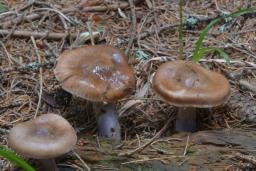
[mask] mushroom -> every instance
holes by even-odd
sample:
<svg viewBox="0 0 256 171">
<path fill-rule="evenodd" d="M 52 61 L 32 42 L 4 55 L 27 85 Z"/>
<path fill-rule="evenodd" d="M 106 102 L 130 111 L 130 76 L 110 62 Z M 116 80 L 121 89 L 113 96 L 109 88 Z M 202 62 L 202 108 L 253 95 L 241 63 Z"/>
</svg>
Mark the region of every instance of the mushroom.
<svg viewBox="0 0 256 171">
<path fill-rule="evenodd" d="M 55 162 L 54 158 L 68 152 L 73 148 L 77 141 L 76 133 L 72 126 L 69 123 L 69 122 L 59 115 L 55 114 L 44 114 L 32 120 L 18 124 L 11 129 L 8 138 L 8 143 L 11 148 L 16 152 L 27 157 L 31 158 L 38 159 L 41 165 L 41 169 L 39 170 L 46 171 L 57 171 L 58 169 Z"/>
<path fill-rule="evenodd" d="M 230 86 L 228 80 L 222 75 L 218 73 L 205 69 L 198 64 L 187 61 L 175 61 L 173 62 L 167 62 L 161 65 L 156 72 L 153 79 L 153 88 L 156 93 L 165 101 L 170 104 L 178 107 L 178 112 L 176 120 L 175 127 L 176 131 L 181 132 L 192 132 L 196 131 L 196 108 L 205 108 L 217 106 L 227 101 L 230 95 Z"/>
<path fill-rule="evenodd" d="M 134 90 L 135 86 L 135 79 L 134 74 L 132 68 L 128 64 L 128 60 L 126 56 L 119 50 L 111 46 L 105 45 L 96 45 L 94 46 L 88 46 L 66 51 L 59 56 L 56 67 L 54 71 L 57 80 L 61 82 L 63 89 L 69 92 L 74 95 L 93 102 L 113 103 L 129 94 Z M 115 107 L 110 110 L 108 110 L 112 112 L 106 112 L 104 116 L 100 120 L 100 122 L 98 118 L 98 126 L 99 122 L 104 125 L 104 129 L 108 123 L 117 123 L 118 119 L 116 120 L 117 117 Z M 114 139 L 120 137 L 120 131 L 115 134 L 117 136 L 110 136 Z M 107 135 L 104 133 L 99 131 L 99 135 Z M 111 130 L 107 131 L 112 131 L 112 126 L 108 126 Z M 99 126 L 98 131 L 102 130 Z M 119 123 L 114 125 L 119 126 Z M 107 114 L 110 117 L 106 117 Z M 114 130 L 118 130 L 117 128 Z"/>
</svg>

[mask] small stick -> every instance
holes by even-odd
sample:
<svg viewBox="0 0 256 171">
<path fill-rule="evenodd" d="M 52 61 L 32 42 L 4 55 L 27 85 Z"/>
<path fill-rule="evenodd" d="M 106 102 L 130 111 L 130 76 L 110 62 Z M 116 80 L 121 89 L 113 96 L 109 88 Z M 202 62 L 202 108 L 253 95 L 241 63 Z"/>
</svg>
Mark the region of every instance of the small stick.
<svg viewBox="0 0 256 171">
<path fill-rule="evenodd" d="M 84 169 L 85 167 L 87 171 L 91 171 L 90 167 L 86 164 L 84 160 L 73 150 L 73 154 L 80 160 L 84 167 Z"/>
<path fill-rule="evenodd" d="M 121 163 L 121 165 L 125 165 L 135 163 L 140 163 L 148 161 L 157 160 L 171 159 L 174 158 L 182 158 L 185 156 L 167 156 L 169 157 L 165 157 L 153 158 L 147 159 L 135 160 L 127 162 Z"/>
<path fill-rule="evenodd" d="M 34 117 L 35 118 L 36 118 L 41 104 L 42 97 L 43 77 L 42 75 L 43 73 L 42 67 L 40 67 L 39 70 L 39 83 L 40 87 L 39 92 L 39 98 L 36 110 Z M 33 36 L 31 36 L 31 38 L 36 54 L 38 58 L 38 63 L 41 64 L 41 58 L 38 51 L 38 48 L 37 48 L 35 40 Z"/>
<path fill-rule="evenodd" d="M 13 62 L 14 60 L 14 62 L 22 67 L 23 67 L 25 66 L 21 63 L 23 62 L 21 62 L 17 59 L 12 57 L 12 56 L 7 50 L 3 42 L 1 41 L 0 40 L 0 45 L 1 45 L 9 61 L 9 65 L 10 67 Z"/>
<path fill-rule="evenodd" d="M 235 156 L 236 157 L 240 158 L 241 159 L 245 160 L 253 164 L 254 165 L 256 165 L 256 157 L 248 155 L 245 155 L 240 153 L 236 153 Z"/>
<path fill-rule="evenodd" d="M 7 21 L 1 24 L 2 29 L 3 28 L 6 28 L 15 24 L 18 24 L 22 22 L 23 21 L 32 21 L 38 19 L 42 16 L 42 13 L 38 14 L 32 14 L 27 16 L 21 15 L 18 17 L 12 20 Z"/>
<path fill-rule="evenodd" d="M 100 141 L 99 142 L 99 138 L 100 137 L 96 136 L 97 143 L 99 150 L 101 148 Z"/>
<path fill-rule="evenodd" d="M 56 13 L 62 17 L 67 21 L 71 23 L 73 22 L 67 17 L 63 14 L 64 13 L 55 9 L 47 8 L 40 8 L 35 10 L 36 11 L 40 11 L 45 10 L 52 11 Z"/>
<path fill-rule="evenodd" d="M 186 155 L 189 142 L 189 135 L 187 138 L 186 144 L 183 155 L 184 157 Z"/>
<path fill-rule="evenodd" d="M 1 40 L 0 43 L 7 57 L 9 62 L 9 66 L 10 66 L 14 63 L 13 62 L 10 55 L 5 46 L 3 42 Z"/>
<path fill-rule="evenodd" d="M 66 33 L 59 33 L 46 31 L 44 32 L 33 31 L 23 30 L 15 30 L 11 35 L 16 37 L 23 38 L 28 38 L 32 36 L 36 39 L 40 39 L 42 38 L 54 40 L 59 40 L 65 37 Z M 0 29 L 0 36 L 8 35 L 11 31 L 12 30 L 6 29 Z M 74 39 L 77 37 L 78 33 L 74 34 L 69 34 L 70 37 Z"/>
<path fill-rule="evenodd" d="M 104 12 L 110 10 L 118 10 L 118 8 L 123 9 L 128 7 L 129 5 L 129 3 L 127 2 L 122 2 L 118 3 L 109 5 L 101 6 L 100 6 L 84 7 L 79 10 L 82 12 Z M 145 0 L 134 0 L 134 3 L 135 5 Z M 67 11 L 69 10 L 66 10 L 66 11 L 64 9 L 63 12 L 65 11 L 66 12 Z M 77 11 L 77 9 L 74 10 Z M 72 12 L 72 9 L 71 10 Z"/>
<path fill-rule="evenodd" d="M 5 19 L 10 16 L 15 15 L 18 13 L 14 11 L 6 11 L 8 12 L 1 13 L 0 16 L 0 20 L 4 18 Z"/>
<path fill-rule="evenodd" d="M 214 1 L 217 11 L 221 11 L 220 10 L 217 0 L 214 0 Z"/>
<path fill-rule="evenodd" d="M 58 40 L 63 39 L 63 38 L 68 35 L 65 33 L 47 32 L 49 31 L 41 32 L 36 31 L 20 30 L 16 30 L 10 35 L 12 36 L 22 38 L 28 38 L 32 36 L 36 39 L 40 39 L 45 38 L 43 39 Z M 6 35 L 7 35 L 12 31 L 8 29 L 9 30 L 0 29 L 0 37 Z M 70 33 L 68 36 L 73 39 L 76 39 L 79 34 L 80 33 Z M 93 34 L 93 35 L 95 38 L 99 36 L 99 34 Z"/>
</svg>

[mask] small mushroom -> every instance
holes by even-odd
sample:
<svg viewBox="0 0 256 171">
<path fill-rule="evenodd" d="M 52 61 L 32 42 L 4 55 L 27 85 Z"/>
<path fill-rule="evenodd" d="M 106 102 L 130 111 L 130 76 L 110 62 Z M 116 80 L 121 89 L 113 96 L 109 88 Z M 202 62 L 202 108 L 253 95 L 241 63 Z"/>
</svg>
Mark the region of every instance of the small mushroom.
<svg viewBox="0 0 256 171">
<path fill-rule="evenodd" d="M 44 114 L 32 120 L 18 124 L 11 129 L 8 138 L 8 143 L 11 148 L 16 152 L 27 157 L 37 159 L 40 161 L 41 166 L 40 170 L 45 171 L 57 171 L 58 169 L 55 162 L 54 158 L 58 156 L 62 155 L 68 152 L 73 148 L 77 141 L 77 137 L 75 131 L 68 121 L 59 115 L 55 114 Z"/>
<path fill-rule="evenodd" d="M 88 46 L 66 51 L 59 56 L 58 60 L 56 67 L 54 71 L 57 80 L 61 82 L 63 89 L 69 92 L 74 95 L 93 102 L 100 102 L 113 103 L 131 93 L 135 88 L 135 79 L 134 74 L 132 68 L 128 64 L 128 60 L 126 56 L 119 50 L 113 47 L 105 45 L 97 45 L 93 46 Z M 105 115 L 100 119 L 101 125 L 105 125 L 116 122 L 116 118 L 112 116 L 116 116 L 117 111 L 110 110 L 115 114 L 110 117 L 105 117 L 111 115 Z M 105 133 L 99 132 L 100 135 L 106 135 Z M 98 127 L 98 131 L 101 131 L 102 129 Z M 119 136 L 117 136 L 111 138 L 120 137 Z"/>
<path fill-rule="evenodd" d="M 217 106 L 227 101 L 230 95 L 230 86 L 228 80 L 222 75 L 218 73 L 205 69 L 199 65 L 188 61 L 175 61 L 173 62 L 167 62 L 161 65 L 156 72 L 153 81 L 153 88 L 156 93 L 164 100 L 168 103 L 175 106 L 179 107 L 175 125 L 176 131 L 181 132 L 192 132 L 196 131 L 196 113 L 195 108 L 205 108 Z"/>
</svg>

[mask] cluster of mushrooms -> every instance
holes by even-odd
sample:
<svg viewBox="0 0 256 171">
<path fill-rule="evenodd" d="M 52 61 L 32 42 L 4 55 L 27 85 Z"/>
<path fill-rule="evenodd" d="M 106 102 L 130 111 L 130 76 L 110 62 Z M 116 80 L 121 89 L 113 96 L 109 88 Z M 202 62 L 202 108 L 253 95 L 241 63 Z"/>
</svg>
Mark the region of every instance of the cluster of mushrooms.
<svg viewBox="0 0 256 171">
<path fill-rule="evenodd" d="M 99 135 L 106 138 L 119 141 L 121 140 L 121 130 L 118 118 L 118 113 L 115 106 L 118 101 L 134 91 L 135 87 L 135 76 L 133 70 L 128 64 L 128 59 L 121 51 L 111 46 L 103 45 L 96 45 L 94 46 L 88 46 L 66 51 L 59 56 L 54 72 L 57 79 L 61 84 L 63 89 L 74 95 L 94 103 L 96 107 L 101 109 L 101 114 L 97 117 L 98 133 Z M 166 62 L 159 67 L 154 76 L 152 84 L 154 91 L 166 102 L 179 108 L 175 124 L 175 130 L 178 132 L 192 132 L 196 131 L 196 108 L 206 108 L 216 106 L 226 102 L 230 94 L 230 85 L 226 78 L 220 74 L 205 69 L 199 65 L 188 61 L 176 61 L 172 62 Z M 9 146 L 15 151 L 25 156 L 37 159 L 41 162 L 41 170 L 57 170 L 54 158 L 70 151 L 75 145 L 77 141 L 76 133 L 73 127 L 62 117 L 56 114 L 44 114 L 30 121 L 18 124 L 11 129 L 8 139 Z"/>
</svg>

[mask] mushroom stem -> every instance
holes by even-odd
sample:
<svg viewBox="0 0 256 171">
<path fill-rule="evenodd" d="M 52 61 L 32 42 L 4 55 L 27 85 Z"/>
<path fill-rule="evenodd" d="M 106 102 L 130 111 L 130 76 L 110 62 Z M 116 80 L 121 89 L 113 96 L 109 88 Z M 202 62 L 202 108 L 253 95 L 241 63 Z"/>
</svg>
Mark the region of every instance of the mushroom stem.
<svg viewBox="0 0 256 171">
<path fill-rule="evenodd" d="M 41 159 L 39 160 L 40 164 L 40 168 L 39 171 L 59 171 L 58 167 L 57 166 L 54 158 L 49 158 L 51 159 Z"/>
<path fill-rule="evenodd" d="M 179 107 L 178 109 L 178 113 L 176 119 L 175 128 L 177 132 L 195 132 L 196 130 L 197 125 L 196 124 L 196 108 L 190 107 Z"/>
<path fill-rule="evenodd" d="M 103 137 L 107 138 L 111 140 L 120 141 L 121 139 L 121 130 L 119 122 L 118 115 L 116 108 L 117 107 L 113 104 L 106 104 L 108 105 L 104 105 L 101 109 L 101 112 L 98 118 L 98 134 Z"/>
</svg>

